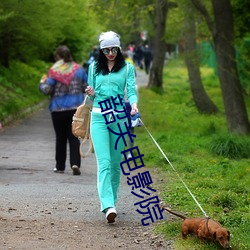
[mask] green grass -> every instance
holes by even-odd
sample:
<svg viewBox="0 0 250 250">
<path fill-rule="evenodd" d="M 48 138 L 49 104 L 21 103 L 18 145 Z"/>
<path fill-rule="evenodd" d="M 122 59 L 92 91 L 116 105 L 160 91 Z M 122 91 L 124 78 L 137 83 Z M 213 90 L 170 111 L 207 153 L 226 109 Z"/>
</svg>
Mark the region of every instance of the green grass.
<svg viewBox="0 0 250 250">
<path fill-rule="evenodd" d="M 250 249 L 250 216 L 249 209 L 250 199 L 249 195 L 250 181 L 249 175 L 250 169 L 250 137 L 244 136 L 231 135 L 227 131 L 226 119 L 224 115 L 224 109 L 218 79 L 210 68 L 201 68 L 203 83 L 208 94 L 221 112 L 216 115 L 201 115 L 197 110 L 194 104 L 189 86 L 186 68 L 182 61 L 175 60 L 168 63 L 164 71 L 164 92 L 160 94 L 144 87 L 139 90 L 140 101 L 139 106 L 142 120 L 174 167 L 174 171 L 151 139 L 144 127 L 136 128 L 136 145 L 144 155 L 143 159 L 146 167 L 157 169 L 163 181 L 155 181 L 154 185 L 159 193 L 159 198 L 174 210 L 180 211 L 191 217 L 202 217 L 203 214 L 184 186 L 180 179 L 184 181 L 208 215 L 213 219 L 218 221 L 231 231 L 231 241 L 232 249 L 242 250 Z M 179 250 L 184 249 L 220 249 L 213 243 L 207 243 L 201 248 L 199 241 L 193 237 L 187 242 L 179 238 L 181 219 L 170 222 L 161 222 L 154 227 L 156 232 L 164 235 L 166 239 L 175 239 L 175 248 Z M 246 100 L 249 113 L 250 101 Z"/>
</svg>

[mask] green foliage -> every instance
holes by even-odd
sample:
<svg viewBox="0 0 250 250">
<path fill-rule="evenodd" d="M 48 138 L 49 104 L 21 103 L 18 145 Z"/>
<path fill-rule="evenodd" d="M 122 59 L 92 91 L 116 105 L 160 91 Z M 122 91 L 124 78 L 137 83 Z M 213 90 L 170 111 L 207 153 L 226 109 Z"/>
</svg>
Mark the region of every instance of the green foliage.
<svg viewBox="0 0 250 250">
<path fill-rule="evenodd" d="M 234 18 L 235 28 L 235 34 L 237 38 L 243 38 L 249 35 L 250 17 L 250 15 L 248 11 L 245 11 L 250 8 L 250 2 L 247 0 L 232 0 L 232 6 Z"/>
<path fill-rule="evenodd" d="M 102 24 L 105 30 L 113 30 L 121 35 L 121 39 L 123 48 L 128 44 L 132 42 L 138 43 L 143 42 L 140 37 L 140 33 L 145 30 L 148 32 L 149 40 L 152 40 L 152 37 L 154 37 L 153 26 L 155 11 L 155 1 L 151 0 L 143 0 L 139 1 L 127 0 L 120 1 L 112 0 L 107 2 L 106 0 L 92 0 L 92 5 L 96 9 L 94 10 L 97 15 L 98 23 Z"/>
<path fill-rule="evenodd" d="M 238 67 L 240 78 L 241 84 L 243 87 L 246 95 L 250 96 L 250 81 L 249 83 L 250 74 L 250 35 L 249 35 L 243 39 L 240 39 L 238 42 L 237 53 L 238 51 L 237 56 Z"/>
<path fill-rule="evenodd" d="M 49 66 L 43 62 L 39 61 L 34 61 L 31 67 L 23 63 L 13 61 L 10 65 L 10 67 L 8 70 L 4 67 L 0 67 L 0 121 L 2 122 L 11 115 L 18 117 L 22 111 L 31 107 L 45 99 L 45 97 L 39 92 L 38 88 L 38 84 L 41 77 L 44 72 L 47 72 Z"/>
<path fill-rule="evenodd" d="M 184 181 L 202 207 L 211 218 L 218 221 L 231 232 L 231 244 L 234 250 L 244 250 L 250 248 L 246 232 L 249 232 L 249 184 L 250 158 L 243 158 L 245 154 L 239 153 L 239 147 L 243 153 L 243 148 L 249 151 L 249 137 L 232 135 L 227 134 L 227 127 L 223 112 L 216 115 L 202 115 L 198 113 L 193 102 L 191 92 L 189 88 L 187 73 L 183 61 L 174 60 L 169 62 L 164 70 L 164 93 L 159 94 L 154 91 L 144 88 L 139 88 L 139 108 L 142 120 L 165 154 L 167 159 L 162 154 L 144 128 L 136 128 L 136 144 L 144 156 L 144 163 L 149 170 L 155 168 L 160 172 L 161 180 L 153 183 L 159 193 L 159 198 L 174 210 L 184 213 L 189 217 L 201 217 L 202 213 L 199 208 L 186 189 L 180 179 Z M 157 233 L 163 233 L 167 239 L 175 239 L 175 249 L 182 249 L 218 249 L 214 243 L 207 243 L 201 248 L 199 241 L 194 237 L 190 236 L 190 240 L 186 241 L 179 239 L 180 231 L 180 219 L 168 223 L 160 222 L 156 227 Z M 201 71 L 205 89 L 216 104 L 223 111 L 222 97 L 217 77 L 210 68 L 202 67 Z M 237 146 L 237 158 L 212 154 L 211 145 L 219 138 L 232 139 Z"/>
<path fill-rule="evenodd" d="M 166 29 L 165 35 L 165 39 L 167 43 L 176 44 L 183 40 L 185 32 L 185 17 L 190 16 L 195 19 L 196 27 L 196 31 L 197 41 L 201 41 L 211 39 L 211 35 L 205 22 L 204 23 L 204 18 L 201 16 L 199 12 L 195 10 L 194 6 L 192 5 L 191 1 L 181 0 L 177 0 L 179 1 L 171 1 L 176 3 L 177 7 L 169 9 L 168 13 Z M 210 1 L 203 1 L 210 14 L 211 12 L 212 14 L 212 6 Z"/>
<path fill-rule="evenodd" d="M 0 21 L 0 64 L 7 66 L 12 59 L 18 59 L 24 62 L 29 62 L 34 60 L 41 59 L 48 61 L 56 47 L 60 44 L 66 44 L 71 50 L 75 60 L 82 61 L 84 56 L 87 56 L 92 47 L 96 43 L 96 39 L 95 20 L 95 16 L 92 10 L 87 8 L 89 1 L 84 0 L 76 1 L 65 1 L 61 0 L 53 1 L 36 0 L 34 9 L 34 1 L 30 0 L 23 1 L 7 0 L 0 1 L 0 9 L 3 15 Z"/>
<path fill-rule="evenodd" d="M 184 26 L 184 16 L 182 3 L 181 5 L 179 1 L 179 4 L 177 8 L 171 8 L 168 12 L 166 27 L 165 39 L 168 43 L 173 44 L 175 44 L 183 38 Z"/>
</svg>

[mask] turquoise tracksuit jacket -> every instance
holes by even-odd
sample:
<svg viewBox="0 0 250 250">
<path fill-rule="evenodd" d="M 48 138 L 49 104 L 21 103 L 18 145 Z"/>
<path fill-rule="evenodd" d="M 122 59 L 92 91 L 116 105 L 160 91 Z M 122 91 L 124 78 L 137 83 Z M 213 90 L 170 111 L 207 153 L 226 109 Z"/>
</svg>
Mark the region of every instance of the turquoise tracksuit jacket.
<svg viewBox="0 0 250 250">
<path fill-rule="evenodd" d="M 100 74 L 96 75 L 94 68 L 95 62 L 90 65 L 88 75 L 88 84 L 95 89 L 96 95 L 94 99 L 90 98 L 94 100 L 93 107 L 101 107 L 97 102 L 103 101 L 112 97 L 118 97 L 118 93 L 123 100 L 124 98 L 124 91 L 126 90 L 128 100 L 130 104 L 138 102 L 137 96 L 137 92 L 135 82 L 135 73 L 134 66 L 130 63 L 126 61 L 126 66 L 121 69 L 117 72 L 110 72 L 109 74 L 105 75 Z"/>
</svg>

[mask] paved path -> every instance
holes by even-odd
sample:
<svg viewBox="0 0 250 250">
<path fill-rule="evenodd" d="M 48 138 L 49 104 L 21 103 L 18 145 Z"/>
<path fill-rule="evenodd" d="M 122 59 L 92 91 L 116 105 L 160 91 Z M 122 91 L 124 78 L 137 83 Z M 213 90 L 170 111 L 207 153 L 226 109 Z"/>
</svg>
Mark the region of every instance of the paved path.
<svg viewBox="0 0 250 250">
<path fill-rule="evenodd" d="M 148 82 L 148 77 L 149 79 L 148 75 L 145 74 L 144 71 L 137 68 L 136 71 L 136 82 L 138 86 L 139 87 L 143 87 L 147 86 Z"/>
<path fill-rule="evenodd" d="M 100 213 L 99 200 L 96 185 L 96 162 L 94 153 L 82 160 L 82 176 L 73 176 L 68 163 L 64 174 L 57 174 L 52 171 L 55 165 L 54 156 L 55 138 L 50 115 L 46 106 L 29 117 L 10 127 L 0 130 L 0 246 L 0 250 L 11 249 L 92 249 L 107 249 L 137 249 L 140 241 L 140 249 L 161 249 L 162 243 L 155 245 L 156 240 L 149 236 L 148 230 L 152 233 L 152 226 L 143 227 L 140 221 L 142 217 L 136 211 L 134 205 L 135 200 L 123 176 L 120 192 L 120 197 L 117 207 L 118 211 L 117 226 L 110 229 L 105 222 L 104 215 Z M 81 236 L 67 235 L 68 232 L 62 232 L 61 243 L 55 244 L 56 240 L 50 232 L 52 225 L 68 223 L 65 227 L 72 226 L 72 223 L 77 223 L 82 226 Z M 147 84 L 147 76 L 142 72 L 138 72 L 137 79 L 139 87 Z M 111 240 L 106 238 L 115 233 L 119 234 Z M 27 223 L 26 227 L 20 226 L 25 220 Z M 51 222 L 49 226 L 42 224 L 47 221 Z M 44 237 L 37 235 L 39 231 Z M 34 227 L 33 232 L 27 233 L 28 229 L 32 231 Z"/>
</svg>

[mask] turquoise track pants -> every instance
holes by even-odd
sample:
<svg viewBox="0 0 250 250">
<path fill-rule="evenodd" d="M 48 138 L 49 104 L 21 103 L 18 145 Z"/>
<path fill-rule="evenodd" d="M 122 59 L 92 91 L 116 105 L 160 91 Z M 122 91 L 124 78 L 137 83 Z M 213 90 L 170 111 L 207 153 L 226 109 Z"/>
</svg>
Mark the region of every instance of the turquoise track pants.
<svg viewBox="0 0 250 250">
<path fill-rule="evenodd" d="M 91 112 L 91 124 L 90 129 L 91 137 L 93 142 L 97 163 L 97 187 L 100 200 L 101 204 L 101 211 L 104 212 L 106 208 L 115 207 L 118 197 L 118 190 L 120 185 L 121 173 L 120 162 L 121 164 L 122 156 L 121 151 L 123 151 L 125 146 L 121 137 L 119 140 L 117 146 L 117 150 L 115 150 L 115 144 L 117 140 L 118 136 L 107 129 L 108 125 L 114 131 L 119 133 L 119 129 L 117 123 L 118 122 L 120 123 L 122 131 L 126 131 L 124 123 L 128 119 L 120 119 L 116 118 L 116 121 L 107 125 L 103 116 L 101 113 L 97 113 Z"/>
</svg>

